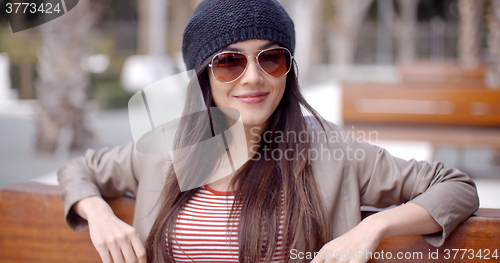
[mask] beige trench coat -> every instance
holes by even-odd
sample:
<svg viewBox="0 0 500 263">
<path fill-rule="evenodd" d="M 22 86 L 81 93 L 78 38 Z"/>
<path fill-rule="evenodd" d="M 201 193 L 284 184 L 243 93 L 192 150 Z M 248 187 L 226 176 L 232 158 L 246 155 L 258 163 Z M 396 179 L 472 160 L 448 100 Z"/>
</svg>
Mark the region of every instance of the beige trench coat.
<svg viewBox="0 0 500 263">
<path fill-rule="evenodd" d="M 442 163 L 437 162 L 433 164 L 424 161 L 404 160 L 392 156 L 384 149 L 352 138 L 341 128 L 331 123 L 323 130 L 317 121 L 308 119 L 310 133 L 314 133 L 311 138 L 310 162 L 330 219 L 333 225 L 333 236 L 337 237 L 347 232 L 361 221 L 360 205 L 385 207 L 410 201 L 424 207 L 442 227 L 443 231 L 423 237 L 433 246 L 440 246 L 455 227 L 478 209 L 479 202 L 475 185 L 469 176 L 454 168 L 445 168 Z M 61 194 L 65 204 L 66 219 L 70 228 L 76 231 L 87 230 L 87 222 L 72 210 L 72 206 L 78 201 L 89 196 L 98 196 L 113 197 L 122 196 L 129 192 L 137 198 L 133 224 L 144 243 L 158 213 L 157 204 L 171 161 L 168 156 L 141 153 L 136 150 L 133 143 L 129 143 L 124 146 L 96 151 L 88 150 L 85 155 L 67 162 L 58 172 Z M 321 139 L 321 133 L 328 136 Z M 328 152 L 333 153 L 328 158 Z"/>
</svg>

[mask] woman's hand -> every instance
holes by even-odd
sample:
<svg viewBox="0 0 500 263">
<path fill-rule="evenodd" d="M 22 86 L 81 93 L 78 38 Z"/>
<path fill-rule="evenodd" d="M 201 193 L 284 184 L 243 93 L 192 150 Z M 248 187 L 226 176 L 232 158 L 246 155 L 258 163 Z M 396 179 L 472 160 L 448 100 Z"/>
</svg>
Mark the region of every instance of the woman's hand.
<svg viewBox="0 0 500 263">
<path fill-rule="evenodd" d="M 398 236 L 420 234 L 428 234 L 440 231 L 442 228 L 424 208 L 416 204 L 410 202 L 403 205 L 376 213 L 366 218 L 355 227 L 343 235 L 325 244 L 313 261 L 311 263 L 350 262 L 366 262 L 370 259 L 380 242 L 384 238 Z"/>
<path fill-rule="evenodd" d="M 325 244 L 311 263 L 349 262 L 363 263 L 368 261 L 370 253 L 372 254 L 376 249 L 382 238 L 382 227 L 376 225 L 370 224 L 369 216 L 355 227 L 343 235 Z"/>
<path fill-rule="evenodd" d="M 74 208 L 77 213 L 88 221 L 90 235 L 92 242 L 104 263 L 125 263 L 133 262 L 146 263 L 146 252 L 144 247 L 136 230 L 131 226 L 117 218 L 107 203 L 102 198 L 95 196 L 83 199 L 75 204 Z"/>
</svg>

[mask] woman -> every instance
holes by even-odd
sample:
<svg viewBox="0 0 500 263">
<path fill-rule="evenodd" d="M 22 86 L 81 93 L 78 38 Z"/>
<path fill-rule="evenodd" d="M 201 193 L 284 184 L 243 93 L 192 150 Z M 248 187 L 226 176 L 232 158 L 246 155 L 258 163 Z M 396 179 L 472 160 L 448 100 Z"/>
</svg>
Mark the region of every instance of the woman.
<svg viewBox="0 0 500 263">
<path fill-rule="evenodd" d="M 335 252 L 364 251 L 373 253 L 382 238 L 401 235 L 420 234 L 432 245 L 439 246 L 456 226 L 478 208 L 478 200 L 475 186 L 468 176 L 455 169 L 445 169 L 442 164 L 400 160 L 393 157 L 383 149 L 352 139 L 338 126 L 324 121 L 307 103 L 299 92 L 293 60 L 295 38 L 292 20 L 277 1 L 268 0 L 232 1 L 228 0 L 203 0 L 196 9 L 184 32 L 183 54 L 187 69 L 196 69 L 206 107 L 235 108 L 241 115 L 247 142 L 249 160 L 229 176 L 182 192 L 177 174 L 194 171 L 189 164 L 195 160 L 197 151 L 187 153 L 187 158 L 174 171 L 170 157 L 140 153 L 132 143 L 109 150 L 91 151 L 65 165 L 58 173 L 68 225 L 75 230 L 89 229 L 92 241 L 104 262 L 149 262 L 264 262 L 311 261 L 304 253 L 321 252 L 312 262 L 367 262 L 366 255 L 335 259 Z M 111 197 L 123 195 L 130 191 L 137 197 L 133 228 L 116 218 L 101 196 Z M 214 123 L 198 128 L 196 120 L 183 119 L 186 131 L 195 131 L 184 137 L 190 142 L 197 133 L 201 136 L 208 131 L 213 135 L 228 128 Z M 361 221 L 360 205 L 383 207 L 406 202 L 406 204 L 376 214 Z M 305 117 L 302 108 L 309 112 L 312 117 Z M 182 144 L 182 137 L 175 142 Z M 215 166 L 211 160 L 207 165 Z"/>
</svg>

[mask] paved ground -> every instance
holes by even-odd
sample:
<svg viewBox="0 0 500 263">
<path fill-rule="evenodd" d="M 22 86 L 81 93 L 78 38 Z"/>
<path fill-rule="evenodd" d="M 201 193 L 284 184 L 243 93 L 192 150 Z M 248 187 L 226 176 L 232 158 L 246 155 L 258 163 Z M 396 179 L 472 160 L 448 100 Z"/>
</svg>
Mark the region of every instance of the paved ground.
<svg viewBox="0 0 500 263">
<path fill-rule="evenodd" d="M 57 157 L 52 155 L 36 153 L 33 149 L 36 127 L 36 123 L 33 117 L 27 116 L 8 116 L 4 114 L 0 118 L 0 187 L 14 183 L 31 179 L 48 173 L 52 173 L 58 169 L 70 158 L 81 154 L 83 152 L 75 152 L 66 157 Z M 116 110 L 98 113 L 93 115 L 90 120 L 98 139 L 96 144 L 96 148 L 113 146 L 128 142 L 133 139 L 132 138 L 128 121 L 128 114 L 126 110 Z"/>
</svg>

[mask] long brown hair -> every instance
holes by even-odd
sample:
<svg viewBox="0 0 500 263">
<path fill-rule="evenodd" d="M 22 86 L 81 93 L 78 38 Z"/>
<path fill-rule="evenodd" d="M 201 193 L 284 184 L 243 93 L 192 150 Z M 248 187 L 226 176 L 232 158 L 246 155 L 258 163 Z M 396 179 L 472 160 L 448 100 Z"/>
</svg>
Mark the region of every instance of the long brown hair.
<svg viewBox="0 0 500 263">
<path fill-rule="evenodd" d="M 308 135 L 308 126 L 302 110 L 306 111 L 321 123 L 322 118 L 305 100 L 299 90 L 294 64 L 287 76 L 286 87 L 283 97 L 277 108 L 270 118 L 267 129 L 271 136 L 262 141 L 257 154 L 263 154 L 264 149 L 276 149 L 288 155 L 280 159 L 268 158 L 251 159 L 236 172 L 231 184 L 235 198 L 228 222 L 228 229 L 233 219 L 238 218 L 238 230 L 239 262 L 270 262 L 278 246 L 278 238 L 280 223 L 283 227 L 282 251 L 285 261 L 290 255 L 290 249 L 295 248 L 300 244 L 307 251 L 319 251 L 322 246 L 330 240 L 330 225 L 326 217 L 326 213 L 313 172 L 308 162 L 309 143 L 299 143 L 274 139 L 277 134 L 291 132 Z M 177 218 L 183 207 L 196 193 L 197 189 L 181 192 L 175 170 L 171 167 L 163 190 L 160 211 L 147 239 L 146 244 L 148 262 L 175 262 L 172 251 L 175 239 L 174 232 Z M 210 57 L 199 68 L 196 73 L 207 109 L 215 107 L 212 97 L 208 74 L 208 67 Z M 195 133 L 202 137 L 207 134 L 207 126 L 186 124 L 192 129 L 200 129 Z M 192 167 L 185 163 L 184 170 Z M 213 135 L 215 129 L 212 125 L 211 134 Z M 196 123 L 191 120 L 186 123 Z"/>
</svg>

